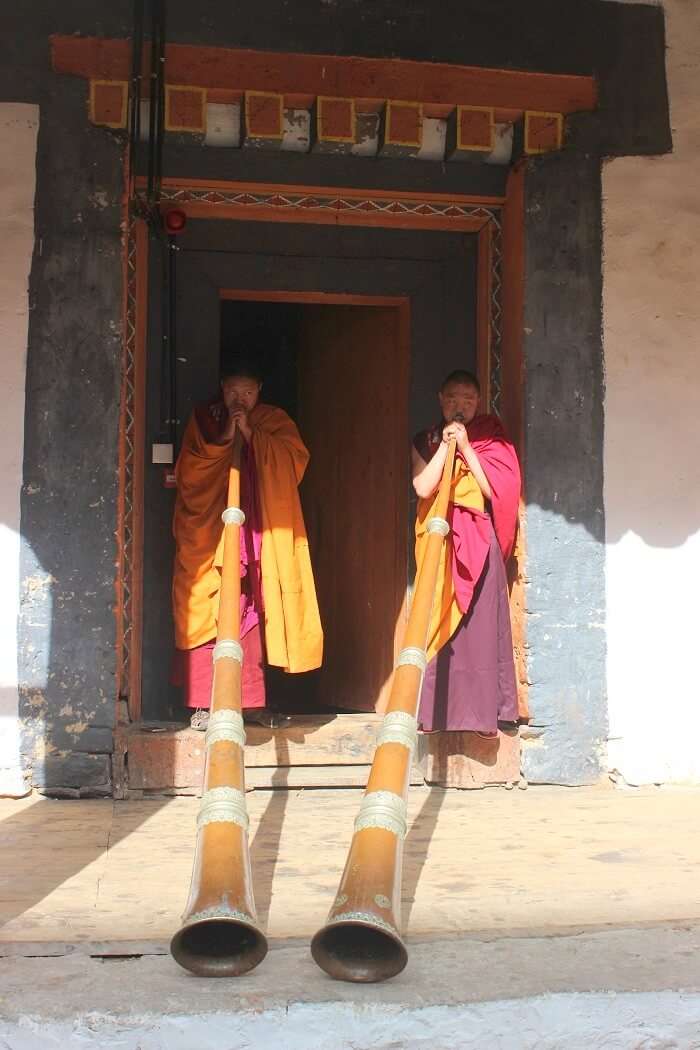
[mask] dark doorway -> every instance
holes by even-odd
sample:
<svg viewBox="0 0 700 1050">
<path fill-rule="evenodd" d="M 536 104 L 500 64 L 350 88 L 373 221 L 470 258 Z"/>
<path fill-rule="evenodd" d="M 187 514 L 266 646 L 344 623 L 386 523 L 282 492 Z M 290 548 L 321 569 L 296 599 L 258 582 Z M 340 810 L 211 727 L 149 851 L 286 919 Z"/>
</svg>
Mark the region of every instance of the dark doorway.
<svg viewBox="0 0 700 1050">
<path fill-rule="evenodd" d="M 264 376 L 263 400 L 284 409 L 293 419 L 297 420 L 298 354 L 300 328 L 303 308 L 299 303 L 221 298 L 220 363 L 229 353 L 243 352 L 247 358 L 253 358 L 260 368 Z"/>
<path fill-rule="evenodd" d="M 224 292 L 221 310 L 221 359 L 235 351 L 255 360 L 264 377 L 262 400 L 283 408 L 297 421 L 312 458 L 300 488 L 324 633 L 324 663 L 319 673 L 289 676 L 271 669 L 267 677 L 271 702 L 293 712 L 373 710 L 381 703 L 394 661 L 394 642 L 405 605 L 407 554 L 405 543 L 406 446 L 409 354 L 407 305 L 378 299 L 375 306 L 369 296 L 353 303 L 270 302 L 232 298 L 236 291 Z"/>
</svg>

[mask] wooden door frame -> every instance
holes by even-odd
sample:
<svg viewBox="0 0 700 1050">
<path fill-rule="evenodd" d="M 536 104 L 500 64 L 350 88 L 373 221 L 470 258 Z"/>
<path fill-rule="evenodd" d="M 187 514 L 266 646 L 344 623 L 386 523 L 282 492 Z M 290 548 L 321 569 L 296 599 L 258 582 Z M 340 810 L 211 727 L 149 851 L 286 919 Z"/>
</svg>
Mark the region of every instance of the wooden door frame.
<svg viewBox="0 0 700 1050">
<path fill-rule="evenodd" d="M 224 220 L 331 224 L 471 233 L 477 235 L 477 370 L 484 394 L 484 409 L 497 408 L 523 457 L 522 323 L 524 272 L 524 204 L 522 168 L 515 167 L 509 176 L 506 197 L 478 197 L 466 195 L 168 178 L 163 179 L 161 210 L 181 209 L 188 218 Z M 138 199 L 135 206 L 125 205 L 123 354 L 119 451 L 118 554 L 116 589 L 117 644 L 117 702 L 126 701 L 130 721 L 141 720 L 143 542 L 148 274 L 148 231 Z M 516 652 L 524 643 L 524 613 L 521 582 L 516 578 L 512 594 Z M 290 293 L 255 293 L 257 298 Z M 137 180 L 137 193 L 143 193 L 143 180 Z"/>
</svg>

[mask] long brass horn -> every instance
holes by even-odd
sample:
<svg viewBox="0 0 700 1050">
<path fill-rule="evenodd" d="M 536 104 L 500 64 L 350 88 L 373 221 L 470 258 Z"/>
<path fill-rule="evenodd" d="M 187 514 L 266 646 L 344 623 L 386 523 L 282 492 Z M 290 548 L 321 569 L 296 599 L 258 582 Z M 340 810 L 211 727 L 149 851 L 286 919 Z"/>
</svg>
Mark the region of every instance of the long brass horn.
<svg viewBox="0 0 700 1050">
<path fill-rule="evenodd" d="M 241 708 L 242 649 L 240 643 L 240 529 L 245 519 L 239 506 L 241 437 L 236 431 L 229 475 L 227 507 L 222 516 L 224 523 L 224 542 L 217 638 L 213 653 L 214 666 L 210 718 L 205 738 L 206 756 L 203 791 L 197 822 L 197 839 L 190 892 L 181 929 L 172 937 L 170 952 L 180 965 L 198 975 L 211 977 L 240 975 L 256 967 L 267 954 L 267 940 L 258 925 L 254 901 L 248 840 L 248 819 L 245 796 L 244 767 L 245 736 Z"/>
<path fill-rule="evenodd" d="M 427 523 L 428 536 L 424 557 L 418 571 L 413 600 L 401 650 L 393 676 L 389 701 L 378 738 L 367 788 L 356 819 L 353 838 L 337 896 L 325 924 L 312 939 L 311 950 L 315 962 L 333 978 L 356 982 L 379 982 L 402 972 L 409 956 L 399 932 L 403 843 L 406 831 L 407 797 L 412 757 L 417 738 L 417 713 L 426 658 L 427 637 L 438 574 L 442 545 L 449 532 L 447 514 L 456 447 L 454 438 L 449 445 L 433 514 Z"/>
</svg>

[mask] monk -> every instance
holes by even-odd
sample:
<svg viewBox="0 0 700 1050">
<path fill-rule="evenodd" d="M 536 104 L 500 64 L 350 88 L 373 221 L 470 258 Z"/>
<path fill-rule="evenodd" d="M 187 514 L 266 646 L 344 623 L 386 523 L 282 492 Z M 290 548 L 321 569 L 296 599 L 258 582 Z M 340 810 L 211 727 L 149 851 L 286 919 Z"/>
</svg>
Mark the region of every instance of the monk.
<svg viewBox="0 0 700 1050">
<path fill-rule="evenodd" d="M 517 723 L 518 709 L 505 565 L 515 543 L 521 479 L 516 453 L 497 417 L 479 413 L 480 389 L 476 376 L 465 370 L 456 370 L 444 380 L 438 395 L 442 415 L 438 424 L 416 435 L 412 448 L 413 485 L 418 498 L 416 529 L 416 563 L 420 566 L 427 537 L 427 521 L 431 517 L 451 438 L 456 438 L 456 457 L 448 514 L 451 531 L 443 550 L 428 640 L 428 662 L 421 693 L 418 723 L 424 732 L 470 730 L 487 737 L 496 736 L 499 723 Z"/>
<path fill-rule="evenodd" d="M 213 671 L 212 652 L 216 637 L 223 545 L 223 526 L 221 515 L 226 505 L 232 445 L 237 430 L 242 436 L 241 473 L 241 507 L 246 519 L 241 531 L 241 585 L 242 705 L 246 719 L 269 725 L 278 724 L 275 713 L 267 707 L 264 672 L 266 663 L 294 674 L 319 668 L 322 662 L 323 638 L 298 487 L 310 458 L 294 423 L 283 410 L 260 402 L 261 378 L 255 366 L 237 361 L 222 374 L 220 397 L 195 407 L 186 429 L 176 467 L 177 495 L 173 523 L 175 553 L 172 594 L 176 650 L 172 683 L 183 687 L 185 705 L 192 710 L 191 726 L 202 731 L 208 723 Z"/>
</svg>

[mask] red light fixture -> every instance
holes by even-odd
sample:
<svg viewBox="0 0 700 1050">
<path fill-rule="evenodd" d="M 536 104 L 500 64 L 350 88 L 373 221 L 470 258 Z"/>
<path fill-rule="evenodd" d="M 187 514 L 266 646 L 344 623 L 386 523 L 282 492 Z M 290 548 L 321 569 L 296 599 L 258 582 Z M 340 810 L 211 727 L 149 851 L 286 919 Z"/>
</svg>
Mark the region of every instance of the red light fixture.
<svg viewBox="0 0 700 1050">
<path fill-rule="evenodd" d="M 186 213 L 182 210 L 174 208 L 168 210 L 164 216 L 164 224 L 167 234 L 174 235 L 181 233 L 185 228 L 187 220 Z"/>
</svg>

